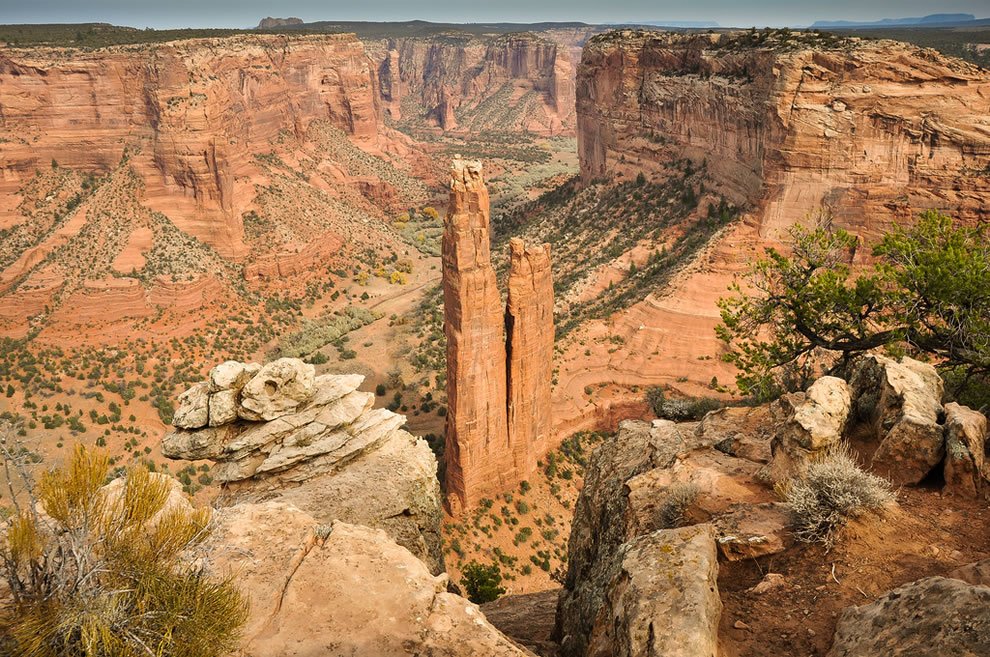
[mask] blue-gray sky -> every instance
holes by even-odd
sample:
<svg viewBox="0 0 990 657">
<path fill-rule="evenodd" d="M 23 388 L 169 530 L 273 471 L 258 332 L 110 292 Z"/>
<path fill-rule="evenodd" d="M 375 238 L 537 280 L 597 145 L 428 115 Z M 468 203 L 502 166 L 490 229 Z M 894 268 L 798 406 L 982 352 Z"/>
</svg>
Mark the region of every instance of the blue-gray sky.
<svg viewBox="0 0 990 657">
<path fill-rule="evenodd" d="M 990 0 L 831 0 L 827 2 L 799 0 L 605 0 L 223 0 L 0 0 L 0 23 L 46 23 L 103 22 L 140 27 L 168 28 L 183 27 L 252 27 L 264 16 L 297 16 L 307 21 L 330 20 L 362 20 L 381 21 L 419 19 L 441 22 L 488 22 L 581 21 L 596 23 L 679 20 L 712 20 L 724 26 L 805 25 L 817 20 L 871 20 L 954 12 L 972 13 L 979 17 L 990 16 Z"/>
</svg>

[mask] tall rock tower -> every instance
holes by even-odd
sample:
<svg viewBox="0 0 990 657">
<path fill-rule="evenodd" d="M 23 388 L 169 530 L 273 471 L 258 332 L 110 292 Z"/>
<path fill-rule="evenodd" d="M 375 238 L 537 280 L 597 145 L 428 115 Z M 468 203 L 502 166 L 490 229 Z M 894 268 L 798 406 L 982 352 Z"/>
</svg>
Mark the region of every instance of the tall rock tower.
<svg viewBox="0 0 990 657">
<path fill-rule="evenodd" d="M 508 424 L 516 471 L 524 476 L 536 469 L 537 460 L 548 451 L 552 428 L 551 415 L 551 385 L 554 329 L 553 316 L 553 288 L 551 272 L 550 245 L 527 247 L 521 238 L 512 238 L 510 242 L 510 266 L 506 315 L 508 375 Z"/>
<path fill-rule="evenodd" d="M 447 495 L 455 510 L 473 506 L 483 497 L 497 494 L 530 474 L 549 447 L 552 428 L 550 401 L 553 346 L 553 296 L 549 245 L 527 248 L 521 239 L 511 239 L 508 305 L 503 309 L 490 256 L 489 201 L 480 163 L 454 159 L 449 204 L 443 237 L 442 257 L 447 351 L 447 387 L 448 405 L 445 454 Z"/>
<path fill-rule="evenodd" d="M 448 406 L 445 452 L 447 494 L 451 501 L 466 507 L 476 503 L 482 490 L 497 490 L 508 481 L 513 469 L 507 426 L 506 348 L 503 309 L 490 256 L 489 197 L 483 180 L 481 163 L 462 160 L 458 157 L 453 161 L 448 211 L 442 241 L 442 266 L 446 341 Z"/>
</svg>

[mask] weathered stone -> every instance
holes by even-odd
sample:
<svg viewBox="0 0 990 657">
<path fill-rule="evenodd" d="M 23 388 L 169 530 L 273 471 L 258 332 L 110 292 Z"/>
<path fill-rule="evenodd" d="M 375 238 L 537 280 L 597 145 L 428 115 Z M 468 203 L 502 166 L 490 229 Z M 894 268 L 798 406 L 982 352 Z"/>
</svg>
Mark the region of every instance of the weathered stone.
<svg viewBox="0 0 990 657">
<path fill-rule="evenodd" d="M 970 497 L 976 497 L 984 487 L 984 480 L 989 474 L 985 456 L 985 448 L 987 436 L 987 418 L 981 413 L 953 402 L 945 405 L 945 429 L 946 451 L 944 469 L 945 489 L 955 494 Z"/>
<path fill-rule="evenodd" d="M 841 440 L 851 407 L 851 397 L 849 385 L 843 379 L 827 376 L 816 380 L 805 392 L 785 395 L 771 406 L 771 413 L 776 430 L 771 444 L 772 458 L 769 474 L 774 481 L 781 482 L 804 473 L 809 463 L 836 447 Z"/>
<path fill-rule="evenodd" d="M 551 394 L 554 336 L 553 310 L 554 306 L 549 243 L 536 247 L 527 247 L 521 238 L 512 238 L 510 242 L 510 262 L 506 314 L 508 367 L 507 372 L 508 405 L 507 409 L 509 438 L 514 454 L 516 472 L 523 476 L 535 470 L 537 462 L 551 446 L 552 423 Z"/>
<path fill-rule="evenodd" d="M 829 657 L 972 657 L 990 654 L 990 587 L 970 585 L 960 580 L 932 577 L 913 582 L 892 591 L 873 603 L 844 610 L 839 620 Z"/>
<path fill-rule="evenodd" d="M 210 392 L 214 393 L 225 390 L 233 390 L 238 391 L 256 374 L 260 371 L 261 367 L 258 363 L 243 363 L 236 361 L 226 361 L 215 366 L 209 373 Z"/>
<path fill-rule="evenodd" d="M 239 390 L 233 389 L 226 389 L 210 394 L 208 403 L 209 409 L 209 427 L 215 427 L 233 422 L 238 419 L 238 402 Z"/>
<path fill-rule="evenodd" d="M 480 162 L 471 162 L 456 158 L 452 165 L 449 203 L 442 243 L 444 305 L 447 358 L 446 476 L 447 490 L 453 502 L 470 507 L 487 493 L 503 490 L 510 481 L 514 467 L 507 426 L 506 355 L 503 310 L 490 257 L 489 200 Z"/>
<path fill-rule="evenodd" d="M 264 420 L 269 421 L 293 412 L 312 398 L 315 390 L 314 384 L 315 368 L 299 359 L 281 358 L 263 366 L 257 374 L 246 383 L 241 391 L 239 414 L 245 420 Z"/>
<path fill-rule="evenodd" d="M 433 576 L 423 563 L 381 531 L 340 522 L 324 524 L 291 505 L 279 501 L 256 504 L 241 504 L 216 511 L 214 529 L 201 550 L 216 573 L 237 573 L 234 582 L 251 600 L 250 614 L 242 635 L 240 653 L 252 656 L 277 657 L 379 655 L 403 655 L 520 657 L 528 655 L 490 625 L 476 605 L 446 591 L 447 576 Z"/>
<path fill-rule="evenodd" d="M 207 426 L 209 417 L 208 396 L 208 384 L 203 381 L 192 386 L 178 397 L 178 406 L 174 414 L 172 423 L 175 427 L 187 429 L 197 429 Z"/>
<path fill-rule="evenodd" d="M 709 445 L 726 454 L 763 464 L 768 463 L 772 457 L 770 444 L 773 433 L 773 427 L 769 411 L 766 405 L 751 407 L 726 407 L 707 413 L 699 424 L 695 432 L 702 444 Z"/>
<path fill-rule="evenodd" d="M 986 586 L 990 586 L 990 559 L 986 559 L 981 561 L 970 563 L 955 569 L 947 574 L 946 577 L 961 580 L 973 585 Z"/>
<path fill-rule="evenodd" d="M 788 530 L 792 523 L 790 511 L 781 503 L 763 503 L 754 505 L 740 504 L 731 512 L 718 517 L 714 523 L 718 533 L 717 541 L 720 553 L 728 561 L 735 561 L 760 557 L 779 553 L 788 547 Z"/>
<path fill-rule="evenodd" d="M 599 613 L 588 637 L 585 654 L 589 657 L 688 657 L 715 656 L 718 652 L 717 632 L 722 608 L 716 585 L 718 570 L 714 528 L 710 525 L 696 525 L 686 528 L 663 530 L 639 536 L 621 547 L 606 592 L 606 606 Z M 564 654 L 578 654 L 571 647 L 578 638 L 566 635 L 563 646 Z"/>
<path fill-rule="evenodd" d="M 860 358 L 853 364 L 850 384 L 853 390 L 855 417 L 872 425 L 878 444 L 871 463 L 872 469 L 898 485 L 920 483 L 942 459 L 945 453 L 943 429 L 939 422 L 943 384 L 932 366 L 906 358 L 898 362 L 884 356 L 868 355 Z"/>
<path fill-rule="evenodd" d="M 239 428 L 230 424 L 219 427 L 211 427 L 194 430 L 176 430 L 165 435 L 162 440 L 161 450 L 164 457 L 172 459 L 199 460 L 204 459 L 216 459 L 222 455 L 226 444 L 237 436 Z"/>
<path fill-rule="evenodd" d="M 223 505 L 270 500 L 288 501 L 325 524 L 337 519 L 386 530 L 391 537 L 425 562 L 433 573 L 444 571 L 440 534 L 441 502 L 436 460 L 427 444 L 402 430 L 406 418 L 385 409 L 372 409 L 375 394 L 356 390 L 364 378 L 358 375 L 326 375 L 315 378 L 307 402 L 269 422 L 238 420 L 219 426 L 190 431 L 178 430 L 164 437 L 161 451 L 170 458 L 214 459 L 213 478 L 224 487 Z M 211 400 L 236 391 L 228 389 L 213 394 Z M 236 363 L 227 363 L 225 370 L 237 371 Z M 257 376 L 266 377 L 264 369 Z"/>
</svg>

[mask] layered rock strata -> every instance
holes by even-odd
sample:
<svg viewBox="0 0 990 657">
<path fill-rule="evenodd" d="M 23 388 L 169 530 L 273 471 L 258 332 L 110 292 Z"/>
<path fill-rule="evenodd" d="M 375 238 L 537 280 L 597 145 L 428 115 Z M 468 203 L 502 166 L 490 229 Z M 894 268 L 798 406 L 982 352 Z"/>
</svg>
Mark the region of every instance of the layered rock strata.
<svg viewBox="0 0 990 657">
<path fill-rule="evenodd" d="M 643 169 L 662 172 L 665 165 L 685 157 L 707 168 L 715 188 L 736 203 L 751 205 L 760 234 L 771 237 L 822 208 L 830 208 L 836 223 L 870 239 L 895 222 L 908 222 L 923 208 L 947 209 L 967 221 L 987 220 L 990 195 L 990 133 L 985 100 L 990 93 L 990 73 L 974 65 L 905 43 L 830 38 L 811 34 L 733 33 L 690 35 L 624 30 L 593 37 L 585 47 L 577 78 L 578 138 L 582 177 L 587 181 Z"/>
<path fill-rule="evenodd" d="M 497 493 L 527 476 L 551 444 L 550 388 L 553 348 L 553 294 L 549 246 L 526 247 L 520 239 L 511 241 L 508 304 L 503 308 L 490 255 L 489 200 L 480 163 L 454 159 L 449 202 L 442 247 L 448 406 L 445 453 L 447 494 L 454 505 L 470 507 L 486 495 Z"/>
<path fill-rule="evenodd" d="M 364 378 L 359 375 L 314 375 L 314 367 L 296 359 L 279 359 L 263 366 L 228 361 L 212 369 L 207 380 L 195 385 L 182 395 L 174 420 L 176 429 L 163 438 L 162 453 L 171 459 L 214 460 L 213 477 L 223 485 L 222 504 L 276 500 L 290 504 L 323 523 L 339 520 L 385 530 L 391 538 L 425 562 L 434 574 L 444 571 L 439 532 L 441 505 L 436 461 L 426 443 L 402 430 L 406 418 L 384 409 L 372 409 L 375 394 L 357 390 Z"/>
<path fill-rule="evenodd" d="M 0 194 L 13 193 L 39 170 L 55 160 L 61 166 L 99 174 L 112 170 L 125 156 L 141 178 L 148 207 L 166 212 L 179 228 L 216 247 L 226 257 L 244 257 L 242 215 L 250 206 L 258 173 L 252 161 L 256 154 L 269 152 L 282 133 L 302 137 L 311 121 L 324 119 L 358 141 L 375 147 L 381 138 L 382 126 L 376 69 L 355 35 L 293 36 L 245 35 L 221 39 L 203 39 L 70 52 L 59 49 L 4 49 L 0 61 Z"/>
</svg>

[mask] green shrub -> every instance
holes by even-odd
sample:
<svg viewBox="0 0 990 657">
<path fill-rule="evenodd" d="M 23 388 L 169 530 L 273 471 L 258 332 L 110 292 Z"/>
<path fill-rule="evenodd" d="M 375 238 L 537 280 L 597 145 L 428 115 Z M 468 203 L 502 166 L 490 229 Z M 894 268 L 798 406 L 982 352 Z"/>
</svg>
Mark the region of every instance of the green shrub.
<svg viewBox="0 0 990 657">
<path fill-rule="evenodd" d="M 472 561 L 462 568 L 462 574 L 461 583 L 470 600 L 477 604 L 481 604 L 493 601 L 505 593 L 505 588 L 501 587 L 502 577 L 499 566 L 495 563 L 485 566 Z"/>
</svg>

